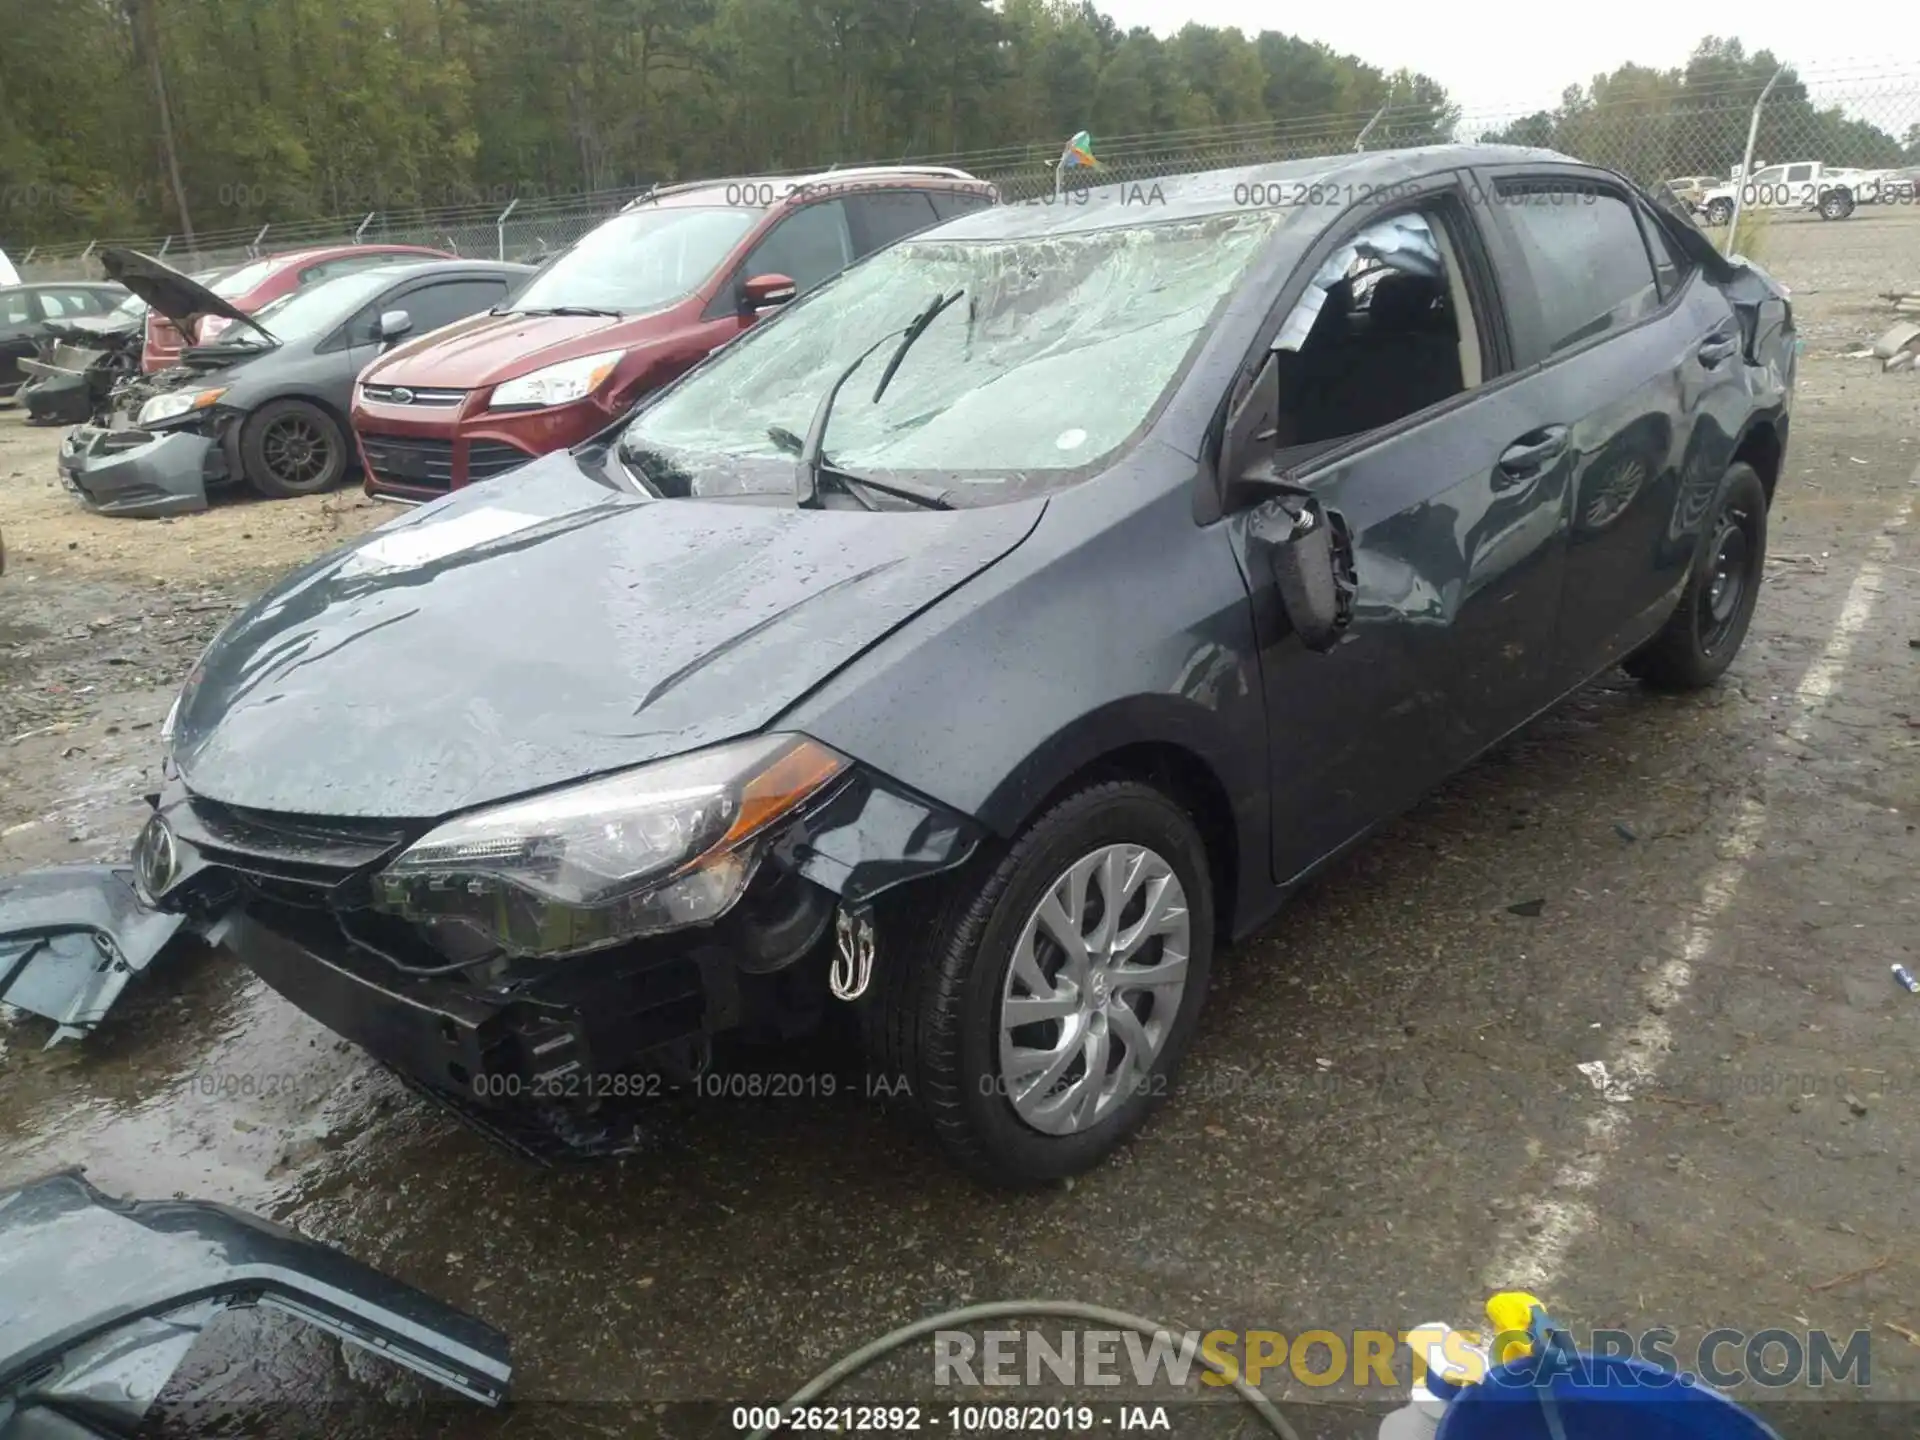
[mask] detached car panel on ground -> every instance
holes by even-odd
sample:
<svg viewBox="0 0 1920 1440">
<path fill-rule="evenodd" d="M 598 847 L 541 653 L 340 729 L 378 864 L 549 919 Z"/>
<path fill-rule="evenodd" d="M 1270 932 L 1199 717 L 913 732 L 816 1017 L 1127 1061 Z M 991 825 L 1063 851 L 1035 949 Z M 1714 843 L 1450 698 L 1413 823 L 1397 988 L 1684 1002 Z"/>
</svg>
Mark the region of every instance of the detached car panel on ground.
<svg viewBox="0 0 1920 1440">
<path fill-rule="evenodd" d="M 530 1148 L 619 1149 L 645 1076 L 684 1080 L 714 1062 L 713 1040 L 791 1035 L 851 1001 L 873 1064 L 912 1092 L 953 1157 L 993 1181 L 1025 1184 L 1083 1170 L 1129 1135 L 1163 1093 L 1198 1023 L 1214 947 L 1267 921 L 1301 879 L 1517 727 L 1615 662 L 1668 689 L 1711 685 L 1741 646 L 1763 576 L 1767 514 L 1788 441 L 1795 347 L 1790 299 L 1757 268 L 1724 260 L 1671 203 L 1546 151 L 1436 146 L 1164 181 L 1161 204 L 995 207 L 902 242 L 859 264 L 722 350 L 587 445 L 420 510 L 290 577 L 234 621 L 194 669 L 167 728 L 168 780 L 141 848 L 143 889 L 167 909 L 226 921 L 235 950 L 272 986 L 466 1115 Z"/>
<path fill-rule="evenodd" d="M 494 1328 L 351 1258 L 255 1216 L 223 1206 L 183 1200 L 128 1202 L 105 1196 L 77 1173 L 58 1173 L 0 1195 L 0 1369 L 0 1436 L 121 1436 L 131 1433 L 212 1318 L 228 1309 L 257 1306 L 279 1310 L 367 1348 L 445 1387 L 492 1407 L 504 1400 L 512 1371 L 507 1340 Z"/>
<path fill-rule="evenodd" d="M 234 323 L 215 341 L 189 348 L 172 369 L 120 381 L 111 391 L 108 423 L 79 425 L 63 442 L 58 462 L 62 478 L 82 501 L 102 513 L 148 518 L 204 510 L 211 487 L 241 479 L 271 497 L 316 493 L 340 482 L 353 460 L 345 425 L 355 379 L 363 368 L 406 334 L 429 332 L 505 301 L 530 269 L 484 261 L 436 261 L 394 255 L 281 297 L 250 316 L 209 288 L 151 258 L 131 252 L 109 251 L 105 262 L 157 311 L 186 326 L 205 314 L 222 315 Z"/>
</svg>

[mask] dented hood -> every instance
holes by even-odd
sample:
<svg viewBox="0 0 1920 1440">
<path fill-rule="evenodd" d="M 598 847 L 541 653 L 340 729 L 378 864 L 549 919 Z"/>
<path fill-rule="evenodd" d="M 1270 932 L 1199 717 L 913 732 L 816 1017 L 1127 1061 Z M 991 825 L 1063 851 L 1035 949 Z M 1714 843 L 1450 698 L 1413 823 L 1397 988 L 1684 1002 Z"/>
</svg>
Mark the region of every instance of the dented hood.
<svg viewBox="0 0 1920 1440">
<path fill-rule="evenodd" d="M 200 318 L 216 315 L 248 325 L 271 340 L 271 334 L 230 301 L 211 290 L 206 285 L 152 257 L 129 249 L 107 246 L 98 253 L 106 277 L 122 285 L 146 302 L 153 310 L 173 323 L 185 335 L 191 335 Z"/>
<path fill-rule="evenodd" d="M 756 732 L 888 633 L 1020 545 L 1040 516 L 1044 500 L 951 512 L 800 510 L 782 496 L 723 501 L 649 499 L 601 481 L 565 452 L 417 511 L 289 577 L 229 624 L 188 680 L 177 713 L 173 755 L 193 792 L 234 806 L 305 815 L 427 819 Z"/>
<path fill-rule="evenodd" d="M 0 1435 L 122 1433 L 140 1418 L 214 1314 L 249 1304 L 277 1309 L 367 1348 L 487 1406 L 502 1402 L 512 1374 L 508 1341 L 497 1329 L 352 1258 L 246 1212 L 198 1201 L 116 1201 L 75 1173 L 61 1171 L 0 1196 Z"/>
</svg>

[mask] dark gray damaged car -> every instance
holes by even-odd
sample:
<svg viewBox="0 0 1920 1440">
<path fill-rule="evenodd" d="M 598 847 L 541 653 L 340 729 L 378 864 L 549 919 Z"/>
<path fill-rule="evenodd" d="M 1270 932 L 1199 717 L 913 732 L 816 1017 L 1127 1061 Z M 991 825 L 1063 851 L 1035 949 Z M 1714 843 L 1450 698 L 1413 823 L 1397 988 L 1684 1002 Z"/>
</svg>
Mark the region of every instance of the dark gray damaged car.
<svg viewBox="0 0 1920 1440">
<path fill-rule="evenodd" d="M 1197 1024 L 1215 948 L 1266 923 L 1301 879 L 1532 717 L 1616 663 L 1667 689 L 1712 684 L 1743 642 L 1762 579 L 1768 513 L 1787 447 L 1796 349 L 1789 297 L 1754 266 L 1722 259 L 1683 215 L 1610 173 L 1523 149 L 1439 147 L 1230 171 L 977 213 L 883 251 L 726 348 L 590 444 L 428 506 L 288 578 L 227 628 L 193 671 L 168 726 L 168 780 L 134 858 L 151 899 L 224 928 L 225 941 L 275 990 L 495 1133 L 532 1147 L 614 1148 L 632 1097 L 702 1072 L 718 1035 L 783 1036 L 850 1001 L 883 1077 L 910 1090 L 955 1158 L 993 1181 L 1024 1184 L 1083 1170 L 1123 1140 L 1162 1096 Z"/>
</svg>

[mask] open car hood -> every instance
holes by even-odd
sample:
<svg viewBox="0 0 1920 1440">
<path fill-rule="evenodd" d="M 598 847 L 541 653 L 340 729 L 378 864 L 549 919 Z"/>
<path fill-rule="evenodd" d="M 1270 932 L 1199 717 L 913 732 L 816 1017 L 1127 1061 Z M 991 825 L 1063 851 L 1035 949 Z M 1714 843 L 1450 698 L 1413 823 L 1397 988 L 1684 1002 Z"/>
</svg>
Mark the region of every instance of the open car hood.
<svg viewBox="0 0 1920 1440">
<path fill-rule="evenodd" d="M 173 323 L 183 335 L 191 336 L 199 318 L 215 315 L 249 326 L 272 341 L 275 337 L 237 306 L 199 282 L 155 258 L 133 250 L 107 246 L 98 252 L 105 275 L 144 300 L 154 311 Z"/>
<path fill-rule="evenodd" d="M 492 1407 L 503 1401 L 512 1375 L 508 1341 L 491 1326 L 356 1260 L 249 1213 L 199 1201 L 116 1201 L 73 1172 L 60 1172 L 0 1195 L 0 1418 L 0 1440 L 21 1436 L 120 1435 L 132 1429 L 214 1316 L 229 1308 L 258 1306 L 276 1309 L 373 1350 L 427 1378 Z"/>
</svg>

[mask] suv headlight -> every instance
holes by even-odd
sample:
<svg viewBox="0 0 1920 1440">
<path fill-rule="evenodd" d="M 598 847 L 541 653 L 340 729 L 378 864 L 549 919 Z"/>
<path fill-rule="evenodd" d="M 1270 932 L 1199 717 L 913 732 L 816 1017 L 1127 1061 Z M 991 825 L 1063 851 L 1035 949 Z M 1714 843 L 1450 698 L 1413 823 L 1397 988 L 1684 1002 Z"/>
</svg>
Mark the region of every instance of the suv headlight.
<svg viewBox="0 0 1920 1440">
<path fill-rule="evenodd" d="M 225 387 L 200 391 L 182 390 L 154 397 L 143 405 L 136 418 L 136 424 L 143 427 L 164 423 L 212 406 L 226 393 Z"/>
<path fill-rule="evenodd" d="M 374 907 L 416 922 L 460 922 L 515 955 L 570 955 L 719 919 L 739 899 L 754 871 L 770 827 L 826 788 L 849 767 L 846 758 L 802 735 L 772 735 L 738 742 L 463 816 L 439 826 L 404 852 L 374 879 Z"/>
<path fill-rule="evenodd" d="M 563 362 L 505 382 L 495 389 L 491 402 L 492 410 L 542 408 L 568 403 L 590 395 L 610 376 L 626 352 L 614 350 Z"/>
</svg>

